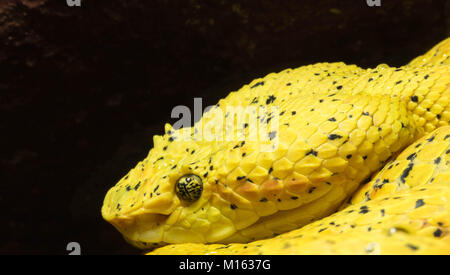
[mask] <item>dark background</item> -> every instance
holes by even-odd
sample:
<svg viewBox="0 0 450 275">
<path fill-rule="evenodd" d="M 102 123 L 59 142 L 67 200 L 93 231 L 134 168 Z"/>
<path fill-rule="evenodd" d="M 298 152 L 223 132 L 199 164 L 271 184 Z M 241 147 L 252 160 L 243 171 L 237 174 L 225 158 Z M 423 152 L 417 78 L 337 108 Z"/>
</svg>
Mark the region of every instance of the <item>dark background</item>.
<svg viewBox="0 0 450 275">
<path fill-rule="evenodd" d="M 255 78 L 271 72 L 317 62 L 345 61 L 369 68 L 383 62 L 396 67 L 423 53 L 437 43 L 450 35 L 450 2 L 445 0 L 399 1 L 381 0 L 381 7 L 368 7 L 365 0 L 339 1 L 269 1 L 131 0 L 81 0 L 82 7 L 69 8 L 63 0 L 0 0 L 0 160 L 1 180 L 0 205 L 0 254 L 66 254 L 66 244 L 71 241 L 80 242 L 82 254 L 107 254 L 140 253 L 125 242 L 116 230 L 101 219 L 100 208 L 106 191 L 148 154 L 154 134 L 162 134 L 164 122 L 176 122 L 169 117 L 173 107 L 181 104 L 193 107 L 193 97 L 203 97 L 204 105 L 215 104 L 217 100 Z"/>
</svg>

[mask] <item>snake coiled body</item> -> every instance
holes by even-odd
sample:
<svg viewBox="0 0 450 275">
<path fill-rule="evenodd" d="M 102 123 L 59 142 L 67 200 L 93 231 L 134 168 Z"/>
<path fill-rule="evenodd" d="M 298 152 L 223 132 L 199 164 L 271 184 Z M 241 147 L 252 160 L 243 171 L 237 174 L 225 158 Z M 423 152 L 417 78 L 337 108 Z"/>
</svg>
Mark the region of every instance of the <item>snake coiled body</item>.
<svg viewBox="0 0 450 275">
<path fill-rule="evenodd" d="M 403 67 L 393 68 L 383 64 L 368 70 L 342 63 L 320 63 L 271 74 L 255 80 L 221 100 L 192 127 L 174 129 L 167 124 L 165 136 L 156 136 L 148 157 L 131 170 L 106 196 L 102 210 L 103 217 L 114 225 L 130 243 L 142 248 L 162 246 L 151 253 L 188 254 L 274 254 L 450 253 L 450 181 L 449 177 L 450 135 L 450 80 L 450 38 Z M 260 136 L 254 137 L 253 120 L 270 128 Z M 230 124 L 218 113 L 233 117 Z M 209 133 L 209 137 L 198 138 L 197 133 Z M 232 138 L 222 139 L 231 132 Z"/>
</svg>

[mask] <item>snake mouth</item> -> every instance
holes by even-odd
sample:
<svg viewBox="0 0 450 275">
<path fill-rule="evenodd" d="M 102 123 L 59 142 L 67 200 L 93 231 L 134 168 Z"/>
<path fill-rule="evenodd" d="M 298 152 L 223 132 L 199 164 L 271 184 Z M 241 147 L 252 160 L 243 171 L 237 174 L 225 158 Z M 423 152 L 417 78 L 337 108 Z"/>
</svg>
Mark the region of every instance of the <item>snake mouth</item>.
<svg viewBox="0 0 450 275">
<path fill-rule="evenodd" d="M 152 247 L 161 246 L 164 238 L 164 232 L 167 228 L 167 221 L 171 215 L 149 213 L 147 214 L 142 214 L 130 217 L 117 217 L 108 221 L 121 233 L 128 242 L 139 247 L 145 248 Z"/>
</svg>

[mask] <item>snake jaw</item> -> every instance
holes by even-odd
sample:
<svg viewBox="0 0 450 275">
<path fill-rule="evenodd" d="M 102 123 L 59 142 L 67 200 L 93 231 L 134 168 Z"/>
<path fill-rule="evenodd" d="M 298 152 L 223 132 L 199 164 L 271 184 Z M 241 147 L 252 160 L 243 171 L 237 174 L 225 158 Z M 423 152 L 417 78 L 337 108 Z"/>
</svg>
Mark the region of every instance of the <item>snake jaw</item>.
<svg viewBox="0 0 450 275">
<path fill-rule="evenodd" d="M 163 238 L 165 228 L 165 224 L 169 216 L 161 214 L 142 214 L 135 217 L 128 219 L 116 219 L 108 221 L 121 233 L 126 241 L 131 244 L 142 249 L 154 248 L 164 245 Z"/>
<path fill-rule="evenodd" d="M 166 214 L 156 213 L 155 208 L 148 210 L 143 210 L 127 215 L 123 215 L 105 218 L 110 223 L 122 234 L 127 242 L 140 248 L 151 248 L 158 247 L 166 243 L 165 241 L 166 232 L 170 230 L 175 224 L 179 223 L 180 219 L 181 208 L 179 208 Z"/>
</svg>

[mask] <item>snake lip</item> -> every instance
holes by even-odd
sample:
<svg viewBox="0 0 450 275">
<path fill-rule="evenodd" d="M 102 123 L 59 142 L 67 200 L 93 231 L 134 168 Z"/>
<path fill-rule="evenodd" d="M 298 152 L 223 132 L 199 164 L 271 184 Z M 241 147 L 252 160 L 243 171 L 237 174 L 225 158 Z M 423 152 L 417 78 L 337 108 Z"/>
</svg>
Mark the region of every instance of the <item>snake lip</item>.
<svg viewBox="0 0 450 275">
<path fill-rule="evenodd" d="M 163 238 L 163 234 L 166 227 L 166 222 L 170 215 L 150 213 L 146 214 L 142 214 L 134 216 L 124 216 L 118 217 L 109 221 L 120 233 L 124 235 L 124 236 L 127 241 L 137 245 L 147 247 L 151 244 L 153 247 L 157 244 L 162 242 Z"/>
</svg>

